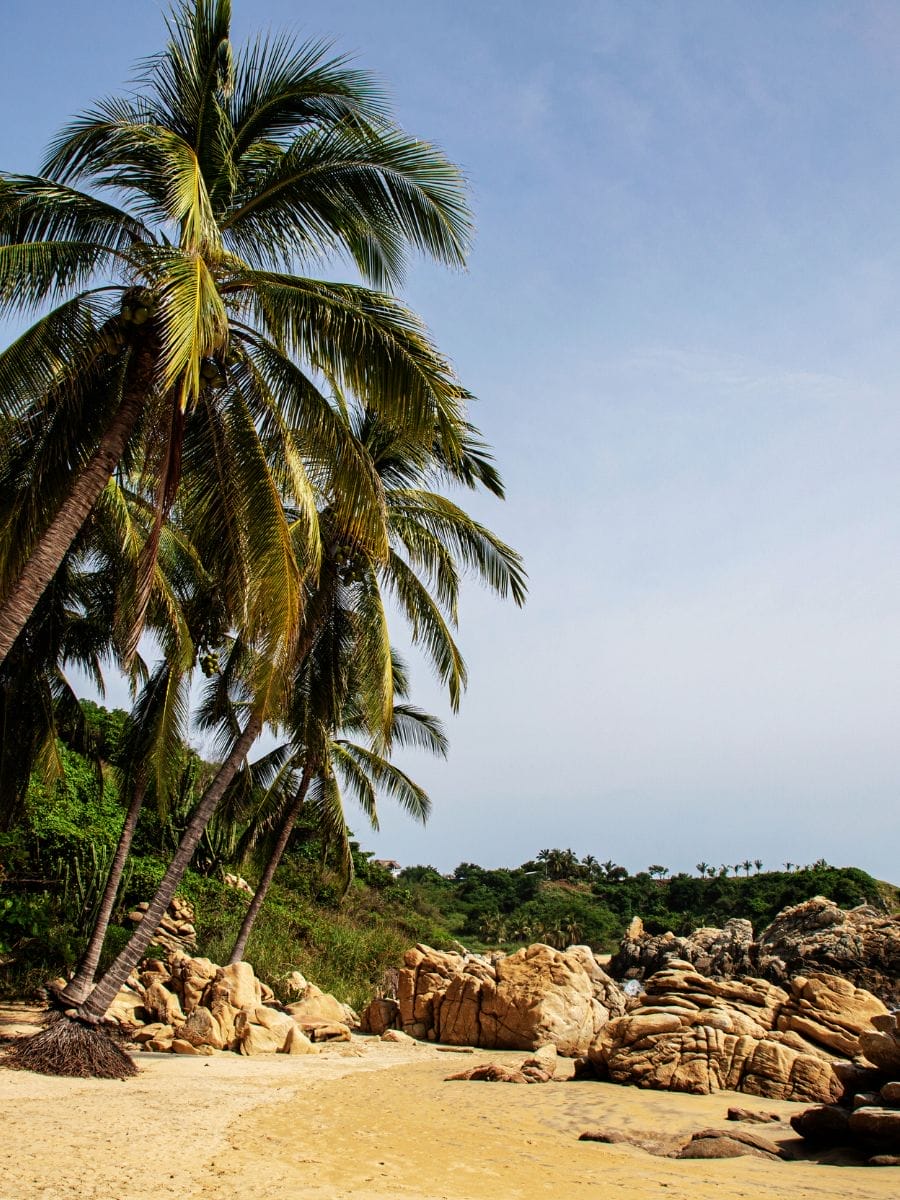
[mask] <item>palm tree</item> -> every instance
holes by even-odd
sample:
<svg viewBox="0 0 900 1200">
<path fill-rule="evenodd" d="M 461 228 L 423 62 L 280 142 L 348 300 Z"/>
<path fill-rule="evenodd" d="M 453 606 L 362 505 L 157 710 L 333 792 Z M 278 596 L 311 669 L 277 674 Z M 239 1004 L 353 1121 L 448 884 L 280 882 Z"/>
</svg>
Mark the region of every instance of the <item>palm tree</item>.
<svg viewBox="0 0 900 1200">
<path fill-rule="evenodd" d="M 701 877 L 705 876 L 709 868 L 709 864 L 705 862 L 698 862 L 695 868 L 698 872 Z"/>
<path fill-rule="evenodd" d="M 242 452 L 258 464 L 258 501 L 266 490 L 265 447 L 285 418 L 334 455 L 334 431 L 310 372 L 323 372 L 427 445 L 438 428 L 451 455 L 466 395 L 414 315 L 385 291 L 312 279 L 296 271 L 335 251 L 348 257 L 376 289 L 399 281 L 408 247 L 454 265 L 463 262 L 470 226 L 460 173 L 439 151 L 393 126 L 370 78 L 315 46 L 294 47 L 284 39 L 262 39 L 235 56 L 230 43 L 230 0 L 184 0 L 169 17 L 169 45 L 143 69 L 140 96 L 103 101 L 66 128 L 50 148 L 41 176 L 0 176 L 0 311 L 55 306 L 0 357 L 0 404 L 4 417 L 49 429 L 61 449 L 32 480 L 28 517 L 13 523 L 1 565 L 0 657 L 2 661 L 122 457 L 133 452 L 154 495 L 156 522 L 132 610 L 131 647 L 137 644 L 161 521 L 179 492 L 186 424 L 197 415 L 213 437 L 224 408 L 244 410 Z M 289 643 L 299 619 L 300 585 L 293 559 L 283 552 L 282 577 L 257 618 Z M 315 517 L 302 461 L 296 453 L 284 464 L 307 523 L 310 561 L 317 559 Z M 258 561 L 290 540 L 271 496 Z M 352 491 L 366 485 L 356 462 L 346 461 Z"/>
<path fill-rule="evenodd" d="M 669 869 L 665 866 L 658 864 L 654 864 L 648 867 L 648 873 L 651 875 L 661 879 L 665 877 L 669 874 Z"/>
<path fill-rule="evenodd" d="M 304 646 L 309 648 L 299 657 L 287 722 L 295 748 L 290 761 L 296 778 L 293 799 L 282 803 L 281 829 L 232 954 L 233 962 L 243 954 L 249 933 L 306 798 L 307 789 L 326 771 L 323 796 L 332 813 L 343 814 L 330 766 L 336 757 L 371 820 L 373 792 L 365 776 L 389 790 L 416 817 L 425 813 L 413 785 L 378 753 L 390 746 L 391 738 L 411 736 L 434 752 L 444 752 L 443 743 L 423 719 L 407 706 L 400 723 L 394 697 L 406 695 L 390 647 L 382 589 L 391 589 L 408 619 L 413 643 L 423 645 L 456 708 L 466 679 L 464 664 L 450 629 L 456 623 L 460 570 L 468 566 L 500 595 L 511 593 L 518 604 L 524 599 L 524 577 L 519 556 L 457 505 L 422 484 L 439 481 L 485 485 L 500 496 L 503 486 L 483 447 L 468 429 L 461 441 L 462 453 L 456 462 L 448 458 L 439 439 L 428 449 L 391 429 L 368 409 L 353 406 L 338 392 L 338 408 L 370 460 L 383 495 L 390 550 L 386 562 L 380 562 L 330 509 L 320 516 L 325 545 L 320 570 L 305 604 Z M 367 752 L 335 740 L 335 731 L 348 723 L 348 701 L 357 732 L 366 731 L 375 742 Z M 352 658 L 353 674 L 348 677 L 347 658 Z"/>
<path fill-rule="evenodd" d="M 760 873 L 764 864 L 763 861 L 758 858 L 752 861 L 756 871 L 757 874 Z"/>
<path fill-rule="evenodd" d="M 253 927 L 300 814 L 311 811 L 327 841 L 337 844 L 346 886 L 352 878 L 352 859 L 339 779 L 354 796 L 374 829 L 378 827 L 376 796 L 379 790 L 398 802 L 411 815 L 424 823 L 431 807 L 426 793 L 381 752 L 385 742 L 381 721 L 380 679 L 366 670 L 371 660 L 365 649 L 366 629 L 353 630 L 352 613 L 345 613 L 318 632 L 314 646 L 298 670 L 285 723 L 290 727 L 291 742 L 272 752 L 277 769 L 242 842 L 252 848 L 267 832 L 276 831 L 275 841 L 269 848 L 266 863 L 228 961 L 241 961 Z M 447 743 L 439 722 L 416 708 L 392 703 L 388 744 L 417 745 L 446 756 Z M 397 697 L 405 696 L 407 684 L 403 668 L 395 657 L 391 672 Z M 367 734 L 371 743 L 365 746 L 351 739 Z M 373 708 L 378 717 L 378 727 L 370 726 Z M 363 694 L 374 686 L 376 697 Z"/>
</svg>

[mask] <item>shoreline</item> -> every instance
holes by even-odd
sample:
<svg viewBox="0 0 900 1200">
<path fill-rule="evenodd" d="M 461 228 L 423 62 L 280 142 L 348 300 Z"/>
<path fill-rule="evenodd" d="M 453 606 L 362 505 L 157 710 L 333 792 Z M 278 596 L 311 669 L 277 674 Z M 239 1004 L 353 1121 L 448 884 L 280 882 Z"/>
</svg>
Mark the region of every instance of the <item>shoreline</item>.
<svg viewBox="0 0 900 1200">
<path fill-rule="evenodd" d="M 478 1051 L 464 1058 L 426 1045 L 393 1044 L 359 1036 L 309 1057 L 215 1055 L 209 1058 L 139 1053 L 140 1076 L 125 1082 L 51 1078 L 0 1068 L 0 1095 L 5 1135 L 0 1156 L 0 1200 L 112 1200 L 351 1200 L 520 1200 L 563 1195 L 574 1200 L 663 1195 L 676 1200 L 833 1200 L 892 1200 L 897 1191 L 897 1169 L 794 1162 L 773 1163 L 748 1157 L 709 1161 L 680 1161 L 656 1156 L 629 1145 L 577 1141 L 581 1131 L 601 1126 L 635 1135 L 686 1135 L 708 1126 L 727 1127 L 726 1111 L 731 1104 L 788 1115 L 807 1106 L 723 1092 L 708 1096 L 652 1091 L 593 1081 L 520 1086 L 444 1081 L 464 1063 L 521 1063 L 522 1052 Z M 559 1074 L 571 1074 L 571 1063 L 561 1060 Z"/>
</svg>

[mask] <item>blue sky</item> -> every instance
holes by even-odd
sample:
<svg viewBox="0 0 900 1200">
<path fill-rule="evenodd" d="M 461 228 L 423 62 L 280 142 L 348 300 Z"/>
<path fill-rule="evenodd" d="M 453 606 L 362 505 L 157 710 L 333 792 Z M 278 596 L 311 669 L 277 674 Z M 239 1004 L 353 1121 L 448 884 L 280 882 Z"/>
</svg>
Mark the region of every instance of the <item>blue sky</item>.
<svg viewBox="0 0 900 1200">
<path fill-rule="evenodd" d="M 479 231 L 468 271 L 456 275 L 416 265 L 405 289 L 479 400 L 473 415 L 493 445 L 509 487 L 505 505 L 479 500 L 473 508 L 526 556 L 532 596 L 522 613 L 471 588 L 464 597 L 460 636 L 473 680 L 460 715 L 450 720 L 451 760 L 406 763 L 433 795 L 434 817 L 423 831 L 383 806 L 380 836 L 358 830 L 364 844 L 403 862 L 518 864 L 545 846 L 566 846 L 637 869 L 660 862 L 675 870 L 758 857 L 771 866 L 823 857 L 897 880 L 900 693 L 900 221 L 900 3 L 692 2 L 473 0 L 404 2 L 235 0 L 236 36 L 264 24 L 330 40 L 386 81 L 402 123 L 443 146 L 470 178 Z M 3 0 L 1 168 L 35 170 L 41 147 L 68 115 L 126 82 L 133 62 L 162 41 L 161 4 Z M 447 712 L 424 670 L 417 691 L 422 704 Z"/>
</svg>

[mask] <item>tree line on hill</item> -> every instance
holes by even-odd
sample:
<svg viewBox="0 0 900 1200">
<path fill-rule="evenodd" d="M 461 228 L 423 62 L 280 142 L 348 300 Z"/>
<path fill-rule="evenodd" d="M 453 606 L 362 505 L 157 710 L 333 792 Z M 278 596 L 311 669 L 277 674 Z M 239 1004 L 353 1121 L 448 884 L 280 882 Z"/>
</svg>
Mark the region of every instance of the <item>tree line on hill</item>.
<svg viewBox="0 0 900 1200">
<path fill-rule="evenodd" d="M 429 866 L 412 866 L 402 870 L 397 881 L 409 888 L 414 903 L 440 920 L 452 935 L 466 944 L 516 945 L 538 940 L 560 948 L 575 942 L 587 943 L 597 950 L 614 951 L 632 917 L 640 916 L 648 932 L 686 934 L 701 926 L 721 926 L 732 917 L 747 918 L 759 931 L 783 908 L 823 893 L 843 908 L 865 903 L 896 906 L 900 895 L 894 888 L 886 889 L 860 868 L 830 866 L 823 858 L 809 866 L 763 872 L 761 861 L 755 873 L 731 874 L 724 867 L 710 874 L 705 863 L 698 864 L 696 877 L 682 872 L 669 876 L 665 868 L 653 866 L 633 875 L 612 861 L 601 863 L 590 855 L 580 859 L 570 850 L 543 850 L 533 859 L 516 868 L 486 869 L 472 863 L 461 863 L 449 877 Z"/>
</svg>

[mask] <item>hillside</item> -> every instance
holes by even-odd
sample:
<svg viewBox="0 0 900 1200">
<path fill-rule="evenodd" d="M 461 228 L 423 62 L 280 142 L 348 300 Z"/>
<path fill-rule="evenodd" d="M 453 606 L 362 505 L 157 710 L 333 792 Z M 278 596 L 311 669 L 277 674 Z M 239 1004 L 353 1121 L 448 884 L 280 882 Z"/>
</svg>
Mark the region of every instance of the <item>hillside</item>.
<svg viewBox="0 0 900 1200">
<path fill-rule="evenodd" d="M 822 893 L 846 908 L 865 902 L 896 910 L 900 893 L 855 867 L 838 868 L 821 861 L 806 867 L 767 872 L 749 862 L 733 868 L 667 877 L 660 866 L 632 875 L 619 866 L 560 850 L 544 851 L 520 867 L 490 870 L 464 862 L 448 877 L 428 866 L 407 867 L 396 879 L 353 843 L 355 877 L 346 892 L 331 851 L 313 824 L 300 821 L 248 946 L 247 957 L 274 988 L 295 968 L 355 1006 L 368 999 L 408 946 L 420 940 L 444 949 L 460 942 L 473 949 L 515 946 L 539 940 L 558 947 L 581 941 L 600 951 L 614 951 L 630 918 L 639 914 L 649 932 L 685 933 L 702 924 L 720 925 L 730 917 L 747 917 L 759 929 L 785 906 Z M 124 715 L 84 705 L 91 755 L 85 755 L 85 731 L 58 744 L 58 778 L 31 780 L 23 812 L 13 827 L 0 834 L 0 995 L 26 995 L 74 965 L 90 928 L 124 813 L 114 761 Z M 226 873 L 242 873 L 252 884 L 259 875 L 264 849 L 240 859 L 241 809 L 211 824 L 178 893 L 195 905 L 198 953 L 226 961 L 249 900 L 224 882 Z M 130 934 L 126 913 L 154 892 L 190 811 L 207 765 L 185 746 L 180 801 L 167 813 L 145 805 L 104 954 L 111 959 Z"/>
</svg>

